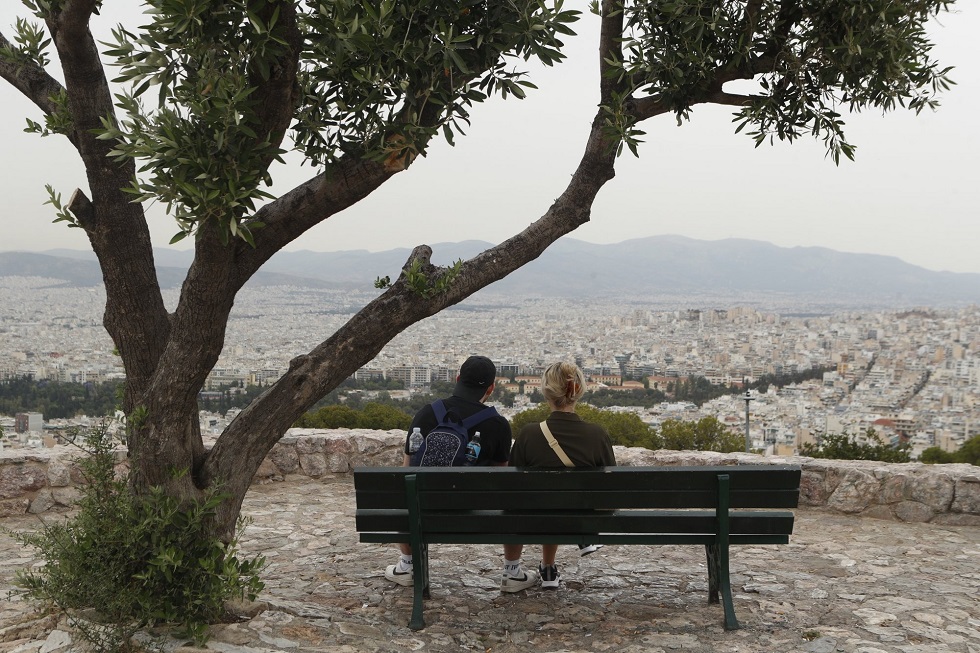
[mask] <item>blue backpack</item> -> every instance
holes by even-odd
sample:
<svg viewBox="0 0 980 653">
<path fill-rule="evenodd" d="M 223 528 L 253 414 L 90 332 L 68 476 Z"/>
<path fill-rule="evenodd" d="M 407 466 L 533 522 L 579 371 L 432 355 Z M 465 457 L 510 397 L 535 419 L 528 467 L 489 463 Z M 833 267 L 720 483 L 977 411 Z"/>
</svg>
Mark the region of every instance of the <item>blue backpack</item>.
<svg viewBox="0 0 980 653">
<path fill-rule="evenodd" d="M 456 413 L 448 411 L 442 399 L 431 404 L 437 424 L 425 437 L 419 449 L 412 457 L 411 466 L 463 466 L 470 465 L 466 458 L 466 448 L 469 441 L 469 431 L 483 421 L 498 415 L 495 407 L 488 407 L 462 420 Z"/>
</svg>

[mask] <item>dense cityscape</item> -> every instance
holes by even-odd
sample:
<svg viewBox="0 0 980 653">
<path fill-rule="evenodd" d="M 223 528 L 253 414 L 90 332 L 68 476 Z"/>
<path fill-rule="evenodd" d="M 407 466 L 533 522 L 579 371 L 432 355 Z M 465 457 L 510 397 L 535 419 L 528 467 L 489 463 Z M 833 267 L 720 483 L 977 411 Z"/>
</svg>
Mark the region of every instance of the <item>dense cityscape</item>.
<svg viewBox="0 0 980 653">
<path fill-rule="evenodd" d="M 501 409 L 508 417 L 527 407 L 541 369 L 557 359 L 574 360 L 585 370 L 593 388 L 626 389 L 647 387 L 668 391 L 676 380 L 699 375 L 716 385 L 737 386 L 760 378 L 823 369 L 815 380 L 771 388 L 762 393 L 727 395 L 700 405 L 672 400 L 649 408 L 623 406 L 654 426 L 666 419 L 694 420 L 712 415 L 739 432 L 748 420 L 752 447 L 790 455 L 823 433 L 861 433 L 870 427 L 887 440 L 911 442 L 913 456 L 932 445 L 951 452 L 980 430 L 980 307 L 946 309 L 918 308 L 892 311 L 816 310 L 785 299 L 768 307 L 761 301 L 709 305 L 697 297 L 681 307 L 636 297 L 584 303 L 561 299 L 494 295 L 486 291 L 463 304 L 424 321 L 398 336 L 371 362 L 356 373 L 357 378 L 385 378 L 403 381 L 406 393 L 427 391 L 430 382 L 453 380 L 460 362 L 474 352 L 492 357 L 498 367 L 499 384 L 518 395 L 513 407 Z M 6 308 L 0 320 L 0 381 L 15 378 L 85 383 L 124 378 L 121 364 L 101 323 L 105 297 L 101 289 L 70 288 L 42 278 L 0 277 L 0 300 Z M 286 369 L 290 359 L 324 340 L 371 296 L 343 291 L 283 287 L 243 290 L 229 323 L 225 348 L 205 388 L 269 384 Z M 204 415 L 206 432 L 217 433 L 231 415 Z M 7 439 L 16 443 L 14 415 L 0 416 Z M 166 296 L 172 307 L 177 291 Z"/>
</svg>

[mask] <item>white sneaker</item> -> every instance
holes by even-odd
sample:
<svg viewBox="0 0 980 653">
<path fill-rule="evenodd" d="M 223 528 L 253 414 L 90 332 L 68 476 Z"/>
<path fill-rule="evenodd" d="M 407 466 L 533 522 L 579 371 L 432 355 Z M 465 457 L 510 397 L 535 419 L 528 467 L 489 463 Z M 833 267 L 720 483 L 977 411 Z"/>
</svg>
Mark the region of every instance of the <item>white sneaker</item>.
<svg viewBox="0 0 980 653">
<path fill-rule="evenodd" d="M 504 573 L 501 580 L 500 591 L 511 593 L 522 591 L 536 584 L 538 580 L 538 573 L 535 571 L 530 571 L 521 569 L 522 575 L 518 576 L 512 576 Z"/>
<path fill-rule="evenodd" d="M 396 565 L 389 565 L 384 572 L 385 578 L 397 584 L 408 587 L 413 586 L 413 566 L 408 566 L 400 571 L 401 564 Z"/>
<path fill-rule="evenodd" d="M 592 544 L 590 545 L 579 545 L 579 555 L 584 557 L 596 551 L 604 546 L 603 544 Z"/>
</svg>

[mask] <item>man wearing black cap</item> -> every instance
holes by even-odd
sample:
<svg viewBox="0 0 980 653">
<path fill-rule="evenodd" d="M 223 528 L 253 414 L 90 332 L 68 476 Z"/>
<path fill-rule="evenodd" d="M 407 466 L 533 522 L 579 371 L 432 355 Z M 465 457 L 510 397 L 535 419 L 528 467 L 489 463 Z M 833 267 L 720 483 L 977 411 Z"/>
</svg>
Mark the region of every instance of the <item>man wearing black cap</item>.
<svg viewBox="0 0 980 653">
<path fill-rule="evenodd" d="M 452 396 L 442 400 L 448 412 L 453 412 L 460 420 L 465 419 L 487 407 L 483 403 L 488 400 L 495 387 L 496 371 L 495 365 L 489 358 L 482 356 L 470 356 L 461 366 Z M 512 434 L 508 421 L 500 415 L 495 415 L 479 423 L 469 431 L 470 438 L 478 430 L 481 434 L 481 450 L 475 466 L 499 465 L 504 467 L 507 463 L 512 442 Z M 408 434 L 416 427 L 420 428 L 422 435 L 426 435 L 439 423 L 430 403 L 418 411 L 409 427 Z M 409 466 L 411 459 L 408 437 L 406 438 L 404 465 Z"/>
<path fill-rule="evenodd" d="M 471 356 L 462 364 L 452 396 L 442 400 L 447 410 L 454 413 L 461 419 L 465 419 L 484 409 L 484 404 L 493 392 L 496 378 L 496 367 L 489 358 L 482 356 Z M 481 433 L 481 448 L 475 466 L 507 466 L 512 442 L 512 432 L 508 421 L 500 415 L 493 415 L 471 428 L 468 433 L 471 438 L 476 431 Z M 387 579 L 404 586 L 411 586 L 413 582 L 412 551 L 408 543 L 398 544 L 402 554 L 398 563 L 387 567 L 384 574 Z M 534 584 L 537 579 L 536 572 L 524 570 L 518 567 L 508 570 L 517 578 L 511 578 L 509 583 L 502 583 L 502 591 L 518 591 Z M 431 405 L 427 405 L 417 412 L 408 430 L 409 435 L 417 426 L 424 436 L 434 429 L 438 422 Z M 412 460 L 408 436 L 404 448 L 404 465 L 409 466 Z"/>
</svg>

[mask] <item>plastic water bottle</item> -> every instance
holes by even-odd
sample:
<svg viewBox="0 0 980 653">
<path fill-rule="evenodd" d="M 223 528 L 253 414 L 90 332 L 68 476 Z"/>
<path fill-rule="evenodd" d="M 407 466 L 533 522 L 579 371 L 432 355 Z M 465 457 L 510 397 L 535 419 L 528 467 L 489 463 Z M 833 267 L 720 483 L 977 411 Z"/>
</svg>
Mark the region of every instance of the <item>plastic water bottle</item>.
<svg viewBox="0 0 980 653">
<path fill-rule="evenodd" d="M 468 463 L 471 465 L 475 464 L 479 457 L 481 449 L 481 435 L 479 431 L 476 431 L 467 445 L 465 457 Z"/>
<path fill-rule="evenodd" d="M 423 441 L 423 437 L 419 427 L 415 427 L 412 432 L 409 439 L 409 452 L 413 454 L 417 452 L 420 448 Z"/>
</svg>

